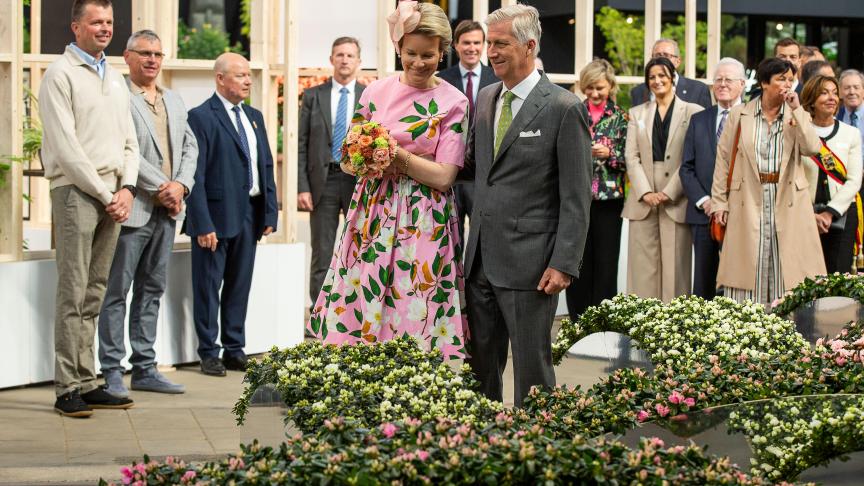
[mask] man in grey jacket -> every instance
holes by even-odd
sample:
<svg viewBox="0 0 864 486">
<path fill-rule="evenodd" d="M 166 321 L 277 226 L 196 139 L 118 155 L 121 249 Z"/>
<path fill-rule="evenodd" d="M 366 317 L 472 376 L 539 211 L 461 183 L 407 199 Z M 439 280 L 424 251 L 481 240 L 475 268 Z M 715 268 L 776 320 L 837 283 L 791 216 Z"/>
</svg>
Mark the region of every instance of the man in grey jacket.
<svg viewBox="0 0 864 486">
<path fill-rule="evenodd" d="M 488 16 L 488 57 L 496 75 L 503 81 L 480 90 L 477 103 L 477 115 L 468 148 L 465 166 L 475 174 L 475 199 L 466 253 L 466 269 L 470 364 L 485 396 L 502 401 L 502 374 L 508 360 L 508 340 L 512 350 L 515 381 L 515 406 L 521 406 L 532 386 L 555 386 L 555 377 L 552 365 L 551 330 L 559 293 L 577 276 L 586 239 L 591 191 L 591 145 L 585 108 L 572 93 L 556 86 L 534 67 L 542 29 L 536 8 L 517 4 L 499 9 Z"/>
<path fill-rule="evenodd" d="M 129 68 L 129 86 L 132 96 L 131 109 L 140 151 L 137 191 L 130 216 L 121 229 L 108 281 L 106 293 L 99 319 L 99 358 L 108 393 L 125 398 L 129 393 L 123 381 L 124 369 L 120 362 L 125 356 L 124 335 L 127 293 L 134 283 L 129 319 L 129 334 L 132 353 L 129 361 L 132 366 L 131 386 L 133 390 L 167 393 L 184 393 L 185 387 L 173 383 L 156 370 L 154 346 L 160 300 L 166 287 L 167 265 L 173 248 L 176 219 L 182 215 L 183 201 L 193 186 L 198 152 L 195 136 L 187 124 L 187 111 L 181 98 L 173 92 L 158 86 L 156 82 L 164 55 L 159 37 L 152 30 L 134 32 L 128 40 L 124 58 Z"/>
</svg>

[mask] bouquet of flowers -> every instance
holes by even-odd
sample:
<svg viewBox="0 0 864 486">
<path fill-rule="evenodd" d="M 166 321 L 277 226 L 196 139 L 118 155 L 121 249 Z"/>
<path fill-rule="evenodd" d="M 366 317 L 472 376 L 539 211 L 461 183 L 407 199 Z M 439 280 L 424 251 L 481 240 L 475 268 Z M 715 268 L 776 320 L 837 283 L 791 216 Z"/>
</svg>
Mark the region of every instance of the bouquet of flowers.
<svg viewBox="0 0 864 486">
<path fill-rule="evenodd" d="M 364 123 L 354 125 L 348 132 L 342 146 L 341 151 L 342 156 L 341 161 L 346 170 L 356 176 L 375 178 L 381 178 L 384 172 L 395 157 L 397 145 L 395 139 L 391 137 L 388 130 L 378 123 L 369 121 Z"/>
</svg>

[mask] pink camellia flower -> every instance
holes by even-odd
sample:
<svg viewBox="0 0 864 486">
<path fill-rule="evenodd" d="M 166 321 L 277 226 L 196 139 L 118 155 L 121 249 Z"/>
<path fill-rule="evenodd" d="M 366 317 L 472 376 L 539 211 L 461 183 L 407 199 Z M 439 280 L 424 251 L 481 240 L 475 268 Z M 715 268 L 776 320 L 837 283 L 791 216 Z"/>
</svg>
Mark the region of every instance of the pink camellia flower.
<svg viewBox="0 0 864 486">
<path fill-rule="evenodd" d="M 397 428 L 394 424 L 387 422 L 389 423 L 382 424 L 381 429 L 382 433 L 388 438 L 392 438 L 394 436 L 398 429 Z"/>
<path fill-rule="evenodd" d="M 185 482 L 184 483 L 192 481 L 196 476 L 196 472 L 193 470 L 188 470 L 181 478 L 181 482 Z"/>
<path fill-rule="evenodd" d="M 681 393 L 676 390 L 672 392 L 672 394 L 668 397 L 668 401 L 673 404 L 678 404 L 683 402 L 684 398 L 684 397 Z"/>
<path fill-rule="evenodd" d="M 847 360 L 845 357 L 841 356 L 837 356 L 835 359 L 836 364 L 839 366 L 843 366 L 846 364 Z"/>
<path fill-rule="evenodd" d="M 664 405 L 659 403 L 655 405 L 655 409 L 656 411 L 660 417 L 665 417 L 670 413 L 670 409 Z"/>
<path fill-rule="evenodd" d="M 420 450 L 416 453 L 418 458 L 422 461 L 426 461 L 430 455 L 427 451 L 423 450 Z"/>
<path fill-rule="evenodd" d="M 800 361 L 804 363 L 808 363 L 812 360 L 811 359 L 809 356 L 805 356 L 801 358 Z"/>
<path fill-rule="evenodd" d="M 847 342 L 843 340 L 838 339 L 836 340 L 830 342 L 832 343 L 830 343 L 832 351 L 836 352 L 846 347 L 848 343 Z"/>
<path fill-rule="evenodd" d="M 132 471 L 129 467 L 123 467 L 122 469 L 121 467 L 122 480 L 121 480 L 124 485 L 126 485 L 130 484 L 132 479 L 134 475 Z"/>
<path fill-rule="evenodd" d="M 650 440 L 651 445 L 658 448 L 661 448 L 665 446 L 665 444 L 663 440 L 657 437 L 651 437 Z"/>
<path fill-rule="evenodd" d="M 771 302 L 771 308 L 776 308 L 782 302 L 782 298 L 778 298 Z"/>
<path fill-rule="evenodd" d="M 640 422 L 644 422 L 650 418 L 650 412 L 649 412 L 645 410 L 640 410 L 637 415 L 637 420 Z"/>
<path fill-rule="evenodd" d="M 689 407 L 693 407 L 695 404 L 695 399 L 691 397 L 689 397 L 684 400 L 684 404 L 688 406 Z"/>
</svg>

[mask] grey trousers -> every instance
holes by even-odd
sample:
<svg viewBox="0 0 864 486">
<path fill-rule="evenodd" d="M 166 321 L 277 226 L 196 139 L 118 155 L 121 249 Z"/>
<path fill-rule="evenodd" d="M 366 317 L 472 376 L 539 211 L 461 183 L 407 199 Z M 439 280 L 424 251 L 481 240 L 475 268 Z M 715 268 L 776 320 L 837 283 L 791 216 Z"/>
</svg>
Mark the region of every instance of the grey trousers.
<svg viewBox="0 0 864 486">
<path fill-rule="evenodd" d="M 121 228 L 109 276 L 107 288 L 98 323 L 99 347 L 99 357 L 102 373 L 112 370 L 122 370 L 121 361 L 126 355 L 125 343 L 126 298 L 131 286 L 133 294 L 129 312 L 129 336 L 132 353 L 129 361 L 133 368 L 133 373 L 155 366 L 155 344 L 160 299 L 166 287 L 167 267 L 173 246 L 176 223 L 163 207 L 155 207 L 149 221 L 140 228 Z"/>
<path fill-rule="evenodd" d="M 120 228 L 106 212 L 102 203 L 74 186 L 70 185 L 51 189 L 52 211 L 56 244 L 56 261 L 58 277 L 54 331 L 55 347 L 55 393 L 59 396 L 76 389 L 83 393 L 91 391 L 97 387 L 93 344 L 97 321 L 106 287 L 106 283 Z"/>
<path fill-rule="evenodd" d="M 490 399 L 503 401 L 503 385 L 502 376 L 508 360 L 508 341 L 512 350 L 514 379 L 514 402 L 516 407 L 521 407 L 532 386 L 555 387 L 555 376 L 552 362 L 551 333 L 558 297 L 534 290 L 517 290 L 498 287 L 491 284 L 486 277 L 484 267 L 488 262 L 481 262 L 478 254 L 466 286 L 467 309 L 470 334 L 468 363 L 480 384 L 480 391 Z"/>
<path fill-rule="evenodd" d="M 312 248 L 309 290 L 311 300 L 314 307 L 332 258 L 338 230 L 340 213 L 347 214 L 354 189 L 356 178 L 337 170 L 331 169 L 328 175 L 324 193 L 320 197 L 310 215 L 311 244 Z"/>
</svg>

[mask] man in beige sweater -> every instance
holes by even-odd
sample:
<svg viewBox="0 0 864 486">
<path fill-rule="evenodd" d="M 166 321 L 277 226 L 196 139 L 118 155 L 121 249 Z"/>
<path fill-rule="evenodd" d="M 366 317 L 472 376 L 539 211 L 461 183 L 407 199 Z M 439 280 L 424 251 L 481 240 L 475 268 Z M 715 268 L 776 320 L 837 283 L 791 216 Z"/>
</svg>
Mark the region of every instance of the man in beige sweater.
<svg viewBox="0 0 864 486">
<path fill-rule="evenodd" d="M 58 277 L 55 324 L 55 410 L 64 416 L 89 417 L 93 408 L 130 408 L 133 404 L 130 399 L 113 397 L 97 385 L 93 344 L 95 331 L 121 223 L 127 219 L 136 190 L 139 150 L 130 110 L 130 95 L 122 75 L 107 65 L 104 52 L 113 35 L 113 8 L 110 0 L 74 0 L 72 10 L 72 28 L 76 39 L 46 71 L 39 94 L 43 136 L 42 159 L 46 178 L 50 181 Z"/>
</svg>

